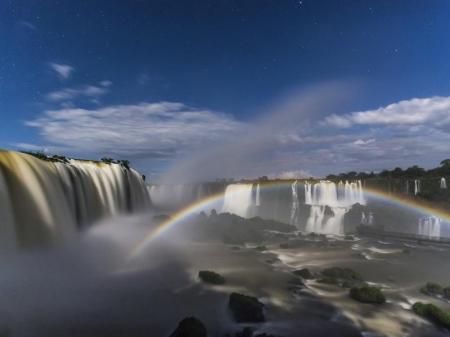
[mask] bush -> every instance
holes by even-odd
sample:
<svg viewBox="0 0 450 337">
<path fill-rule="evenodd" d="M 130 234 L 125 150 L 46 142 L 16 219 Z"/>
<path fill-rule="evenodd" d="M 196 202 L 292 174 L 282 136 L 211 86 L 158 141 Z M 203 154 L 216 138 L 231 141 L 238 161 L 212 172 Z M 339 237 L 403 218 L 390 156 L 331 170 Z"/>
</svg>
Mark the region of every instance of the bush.
<svg viewBox="0 0 450 337">
<path fill-rule="evenodd" d="M 429 282 L 419 290 L 422 292 L 422 293 L 427 295 L 432 296 L 442 295 L 443 291 L 442 287 L 439 284 L 431 282 Z"/>
<path fill-rule="evenodd" d="M 318 281 L 323 283 L 340 285 L 347 288 L 358 285 L 362 285 L 363 281 L 362 277 L 355 271 L 349 268 L 332 267 L 323 270 L 321 274 L 322 278 Z"/>
<path fill-rule="evenodd" d="M 443 326 L 450 329 L 450 312 L 444 310 L 432 304 L 425 304 L 421 302 L 417 302 L 413 305 L 412 310 L 418 315 L 424 317 L 435 323 Z"/>
<path fill-rule="evenodd" d="M 364 303 L 381 304 L 385 302 L 386 301 L 385 297 L 379 288 L 375 287 L 368 286 L 365 286 L 361 287 L 355 287 L 351 288 L 350 293 L 350 297 L 360 302 Z"/>
<path fill-rule="evenodd" d="M 218 285 L 220 285 L 225 283 L 225 278 L 219 274 L 212 271 L 199 271 L 198 277 L 199 275 L 199 277 L 203 282 Z"/>
<path fill-rule="evenodd" d="M 231 311 L 236 322 L 240 323 L 245 322 L 265 322 L 265 317 L 263 311 L 264 305 L 257 298 L 237 293 L 232 293 L 229 298 L 229 307 Z"/>
<path fill-rule="evenodd" d="M 444 298 L 445 298 L 450 300 L 450 287 L 445 287 L 443 290 L 443 294 Z"/>
</svg>

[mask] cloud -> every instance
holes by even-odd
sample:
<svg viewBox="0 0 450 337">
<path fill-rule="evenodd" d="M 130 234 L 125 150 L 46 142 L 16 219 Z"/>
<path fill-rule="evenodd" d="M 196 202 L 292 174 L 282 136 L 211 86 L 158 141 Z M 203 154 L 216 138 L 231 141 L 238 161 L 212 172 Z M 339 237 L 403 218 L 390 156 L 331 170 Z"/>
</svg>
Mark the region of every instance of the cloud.
<svg viewBox="0 0 450 337">
<path fill-rule="evenodd" d="M 71 76 L 75 69 L 71 66 L 66 64 L 53 63 L 49 63 L 49 67 L 55 72 L 60 79 L 65 80 L 69 78 Z"/>
<path fill-rule="evenodd" d="M 17 22 L 18 25 L 25 28 L 33 31 L 37 31 L 37 27 L 33 24 L 28 21 L 22 20 L 21 20 Z"/>
<path fill-rule="evenodd" d="M 343 128 L 348 128 L 354 125 L 415 125 L 428 123 L 441 124 L 450 124 L 450 97 L 435 97 L 427 98 L 416 98 L 401 101 L 373 110 L 364 111 L 343 115 L 332 114 L 325 119 L 325 123 L 332 126 Z"/>
<path fill-rule="evenodd" d="M 242 125 L 232 117 L 207 110 L 191 108 L 181 103 L 167 102 L 145 103 L 131 105 L 124 105 L 110 106 L 94 109 L 70 108 L 46 111 L 36 119 L 27 121 L 26 125 L 37 128 L 46 141 L 65 147 L 70 151 L 82 151 L 86 153 L 93 153 L 124 156 L 128 157 L 163 158 L 171 158 L 191 148 L 204 146 L 232 133 Z"/>
<path fill-rule="evenodd" d="M 80 87 L 74 88 L 63 88 L 63 89 L 51 92 L 46 95 L 46 98 L 51 101 L 56 102 L 70 101 L 79 98 L 89 98 L 90 100 L 95 102 L 97 100 L 102 96 L 109 92 L 109 88 L 112 84 L 112 81 L 100 81 L 99 85 L 85 85 Z"/>
</svg>

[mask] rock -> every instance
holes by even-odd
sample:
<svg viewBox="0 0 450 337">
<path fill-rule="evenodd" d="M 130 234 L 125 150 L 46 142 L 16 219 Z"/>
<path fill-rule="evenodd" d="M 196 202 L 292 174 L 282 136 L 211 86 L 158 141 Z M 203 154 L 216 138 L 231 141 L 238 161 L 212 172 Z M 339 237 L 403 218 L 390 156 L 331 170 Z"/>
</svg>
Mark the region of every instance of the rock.
<svg viewBox="0 0 450 337">
<path fill-rule="evenodd" d="M 194 317 L 187 317 L 181 321 L 176 329 L 169 337 L 207 337 L 207 331 L 204 325 L 201 321 Z"/>
<path fill-rule="evenodd" d="M 232 293 L 229 298 L 229 307 L 236 322 L 240 323 L 245 322 L 265 322 L 265 317 L 263 311 L 264 305 L 257 298 L 237 293 Z"/>
<path fill-rule="evenodd" d="M 428 319 L 433 322 L 437 324 L 445 327 L 450 330 L 450 312 L 442 309 L 432 304 L 425 304 L 421 302 L 416 302 L 412 307 L 412 309 L 416 314 Z"/>
<path fill-rule="evenodd" d="M 304 268 L 297 270 L 293 271 L 293 275 L 294 274 L 303 278 L 304 279 L 313 279 L 314 277 L 314 276 L 310 271 L 308 268 Z"/>
<path fill-rule="evenodd" d="M 225 283 L 225 278 L 219 274 L 212 271 L 199 271 L 198 277 L 199 275 L 199 277 L 203 282 L 217 285 L 221 285 Z"/>
<path fill-rule="evenodd" d="M 380 304 L 384 303 L 386 301 L 385 297 L 381 291 L 380 288 L 369 286 L 364 286 L 360 287 L 355 287 L 351 288 L 350 293 L 350 297 L 358 301 L 363 303 Z"/>
</svg>

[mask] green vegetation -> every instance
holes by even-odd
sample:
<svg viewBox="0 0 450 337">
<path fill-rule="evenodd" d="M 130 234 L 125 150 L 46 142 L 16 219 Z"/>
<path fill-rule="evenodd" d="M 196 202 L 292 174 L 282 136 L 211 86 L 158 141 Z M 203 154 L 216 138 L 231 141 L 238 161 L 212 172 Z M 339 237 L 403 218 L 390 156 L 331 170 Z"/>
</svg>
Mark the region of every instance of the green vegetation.
<svg viewBox="0 0 450 337">
<path fill-rule="evenodd" d="M 440 284 L 432 282 L 428 282 L 426 285 L 420 288 L 420 292 L 426 295 L 436 297 L 442 297 L 446 299 L 450 300 L 450 286 L 446 287 L 442 287 Z"/>
<path fill-rule="evenodd" d="M 350 297 L 358 301 L 363 303 L 380 304 L 384 303 L 386 300 L 380 288 L 369 286 L 364 286 L 360 287 L 355 287 L 351 288 L 350 293 Z"/>
<path fill-rule="evenodd" d="M 199 277 L 203 282 L 217 285 L 221 285 L 225 283 L 225 278 L 219 274 L 212 271 L 199 271 L 198 277 L 199 275 Z"/>
<path fill-rule="evenodd" d="M 450 312 L 442 309 L 433 304 L 425 304 L 421 302 L 417 302 L 413 305 L 412 310 L 418 315 L 424 317 L 437 324 L 445 327 L 450 329 Z"/>
<path fill-rule="evenodd" d="M 358 172 L 352 171 L 335 175 L 332 174 L 327 176 L 326 178 L 332 180 L 352 180 L 359 179 L 380 178 L 403 179 L 412 179 L 426 177 L 435 177 L 450 176 L 450 159 L 446 159 L 441 162 L 439 167 L 427 170 L 416 165 L 410 167 L 404 170 L 398 166 L 392 170 L 384 170 L 378 173 L 370 172 L 371 173 L 363 172 Z"/>
<path fill-rule="evenodd" d="M 362 285 L 364 282 L 362 277 L 358 273 L 353 270 L 349 268 L 333 267 L 325 269 L 321 272 L 321 277 L 317 282 L 329 284 L 338 285 L 345 288 L 348 288 Z"/>
<path fill-rule="evenodd" d="M 67 157 L 59 155 L 49 155 L 42 151 L 21 151 L 22 153 L 30 155 L 38 159 L 50 162 L 56 162 L 69 163 L 69 159 Z M 130 161 L 126 160 L 116 160 L 112 158 L 106 157 L 104 157 L 100 159 L 100 161 L 106 164 L 118 164 L 127 169 L 130 169 Z M 93 160 L 78 159 L 76 160 L 85 161 L 97 162 L 99 161 Z M 143 178 L 145 181 L 144 177 Z"/>
<path fill-rule="evenodd" d="M 443 290 L 442 286 L 436 283 L 429 282 L 424 286 L 419 290 L 422 292 L 422 293 L 427 295 L 432 296 L 442 295 L 443 291 Z"/>
<path fill-rule="evenodd" d="M 57 162 L 68 163 L 68 159 L 66 157 L 57 155 L 48 155 L 45 153 L 41 151 L 35 151 L 37 152 L 29 151 L 22 151 L 22 153 L 30 155 L 38 159 L 50 162 Z"/>
</svg>

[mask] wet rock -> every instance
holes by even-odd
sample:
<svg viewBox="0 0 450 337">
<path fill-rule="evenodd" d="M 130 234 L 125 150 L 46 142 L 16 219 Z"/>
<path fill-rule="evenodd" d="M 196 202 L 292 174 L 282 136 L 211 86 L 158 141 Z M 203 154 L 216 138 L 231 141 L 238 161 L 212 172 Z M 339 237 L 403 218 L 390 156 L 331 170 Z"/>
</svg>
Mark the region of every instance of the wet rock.
<svg viewBox="0 0 450 337">
<path fill-rule="evenodd" d="M 304 268 L 297 270 L 293 271 L 293 275 L 294 274 L 303 278 L 304 279 L 313 279 L 314 277 L 314 276 L 308 268 Z"/>
<path fill-rule="evenodd" d="M 229 298 L 229 307 L 236 322 L 264 322 L 265 320 L 264 311 L 263 313 L 264 305 L 257 298 L 237 293 L 232 293 Z"/>
<path fill-rule="evenodd" d="M 215 272 L 211 271 L 199 271 L 199 273 L 198 275 L 201 280 L 206 283 L 218 285 L 221 285 L 225 283 L 225 278 L 221 275 Z"/>
<path fill-rule="evenodd" d="M 181 321 L 176 329 L 169 337 L 207 337 L 207 331 L 204 325 L 201 321 L 194 317 L 187 317 Z"/>
</svg>

